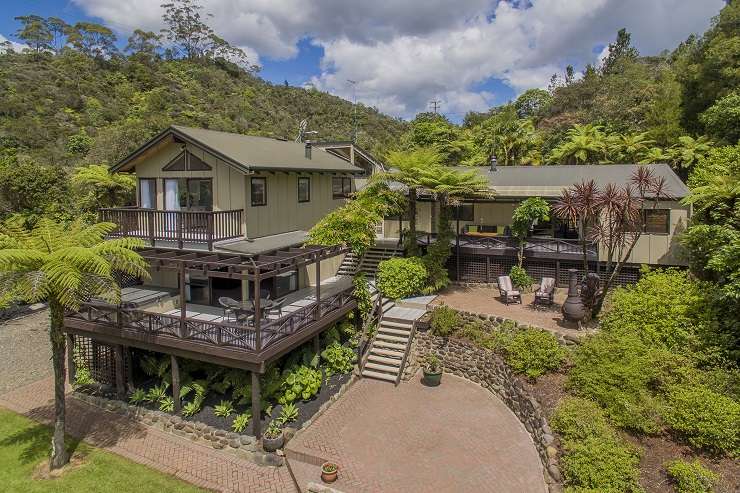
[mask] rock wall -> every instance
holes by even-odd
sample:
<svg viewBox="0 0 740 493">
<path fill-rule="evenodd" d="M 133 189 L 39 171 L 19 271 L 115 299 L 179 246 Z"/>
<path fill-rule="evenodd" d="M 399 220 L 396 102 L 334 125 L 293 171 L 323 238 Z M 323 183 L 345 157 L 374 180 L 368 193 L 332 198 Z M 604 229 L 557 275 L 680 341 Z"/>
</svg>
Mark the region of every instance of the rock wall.
<svg viewBox="0 0 740 493">
<path fill-rule="evenodd" d="M 427 331 L 419 331 L 416 335 L 404 374 L 404 379 L 410 379 L 420 367 L 420 359 L 431 352 L 436 353 L 442 364 L 444 372 L 460 376 L 478 384 L 498 396 L 520 420 L 531 436 L 542 461 L 545 480 L 551 493 L 562 491 L 562 478 L 557 461 L 557 444 L 543 411 L 536 399 L 529 395 L 524 387 L 518 380 L 501 357 L 494 352 L 463 341 L 434 336 Z"/>
</svg>

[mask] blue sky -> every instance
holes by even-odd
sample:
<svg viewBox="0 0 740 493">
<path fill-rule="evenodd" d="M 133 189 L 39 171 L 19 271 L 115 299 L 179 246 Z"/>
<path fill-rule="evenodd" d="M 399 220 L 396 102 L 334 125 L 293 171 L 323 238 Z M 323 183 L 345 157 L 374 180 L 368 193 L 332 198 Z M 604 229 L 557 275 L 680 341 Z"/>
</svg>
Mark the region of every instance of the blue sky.
<svg viewBox="0 0 740 493">
<path fill-rule="evenodd" d="M 441 100 L 441 111 L 458 122 L 468 110 L 482 111 L 510 100 L 530 87 L 546 87 L 553 72 L 562 73 L 569 63 L 579 70 L 589 63 L 597 63 L 618 29 L 626 27 L 640 52 L 649 56 L 674 47 L 692 33 L 703 33 L 724 4 L 723 0 L 454 0 L 272 0 L 200 0 L 206 11 L 215 14 L 208 22 L 227 41 L 244 49 L 262 67 L 261 76 L 274 83 L 307 84 L 351 100 L 352 89 L 347 79 L 358 81 L 355 87 L 357 100 L 394 116 L 408 118 L 429 108 L 430 100 Z M 85 19 L 102 23 L 114 29 L 122 46 L 134 28 L 161 29 L 161 0 L 5 0 L 0 15 L 0 35 L 13 40 L 18 24 L 13 17 L 33 13 L 43 16 L 58 16 L 71 23 Z"/>
</svg>

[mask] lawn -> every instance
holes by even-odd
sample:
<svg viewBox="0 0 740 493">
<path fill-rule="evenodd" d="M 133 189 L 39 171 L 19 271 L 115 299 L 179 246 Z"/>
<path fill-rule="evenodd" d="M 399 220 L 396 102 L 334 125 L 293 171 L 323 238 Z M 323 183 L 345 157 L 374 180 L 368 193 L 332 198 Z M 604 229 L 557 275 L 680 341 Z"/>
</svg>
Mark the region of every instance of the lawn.
<svg viewBox="0 0 740 493">
<path fill-rule="evenodd" d="M 7 491 L 31 493 L 38 492 L 102 492 L 106 491 L 146 493 L 151 492 L 196 492 L 203 491 L 182 481 L 102 450 L 70 440 L 69 445 L 83 460 L 79 466 L 66 472 L 60 479 L 34 479 L 33 475 L 37 466 L 45 461 L 48 455 L 50 444 L 50 429 L 12 412 L 0 408 L 0 485 L 0 489 Z"/>
</svg>

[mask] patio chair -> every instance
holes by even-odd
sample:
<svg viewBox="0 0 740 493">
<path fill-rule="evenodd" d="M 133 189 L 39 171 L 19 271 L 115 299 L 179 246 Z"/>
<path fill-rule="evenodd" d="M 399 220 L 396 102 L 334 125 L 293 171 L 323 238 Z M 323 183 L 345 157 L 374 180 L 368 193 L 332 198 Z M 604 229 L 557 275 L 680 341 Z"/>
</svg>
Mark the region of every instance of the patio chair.
<svg viewBox="0 0 740 493">
<path fill-rule="evenodd" d="M 260 289 L 260 298 L 265 299 L 270 299 L 271 295 L 271 293 L 269 289 L 263 288 L 264 289 Z"/>
<path fill-rule="evenodd" d="M 219 297 L 218 300 L 219 305 L 223 308 L 224 312 L 224 317 L 228 322 L 233 314 L 235 319 L 237 318 L 236 314 L 236 310 L 241 307 L 241 304 L 237 301 L 229 297 Z"/>
<path fill-rule="evenodd" d="M 549 305 L 553 304 L 554 300 L 554 296 L 556 288 L 555 284 L 555 279 L 550 277 L 543 277 L 541 281 L 539 289 L 535 293 L 535 301 L 534 299 L 536 305 Z"/>
<path fill-rule="evenodd" d="M 269 315 L 273 315 L 277 313 L 278 317 L 281 317 L 283 311 L 282 309 L 287 299 L 287 295 L 286 297 L 280 298 L 274 301 L 271 307 L 265 311 L 265 315 L 266 319 Z"/>
<path fill-rule="evenodd" d="M 512 282 L 509 276 L 498 276 L 498 286 L 500 293 L 500 295 L 506 305 L 507 305 L 511 302 L 517 302 L 522 303 L 521 293 L 513 288 Z"/>
</svg>

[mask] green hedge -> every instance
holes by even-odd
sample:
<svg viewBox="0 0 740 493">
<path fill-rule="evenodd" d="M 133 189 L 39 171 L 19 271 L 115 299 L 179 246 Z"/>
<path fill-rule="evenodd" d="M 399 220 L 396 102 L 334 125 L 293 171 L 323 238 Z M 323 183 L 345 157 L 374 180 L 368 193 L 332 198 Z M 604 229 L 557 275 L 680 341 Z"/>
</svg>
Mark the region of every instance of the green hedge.
<svg viewBox="0 0 740 493">
<path fill-rule="evenodd" d="M 376 280 L 377 286 L 381 293 L 385 296 L 392 299 L 399 299 L 420 293 L 424 287 L 427 279 L 427 271 L 419 258 L 415 257 L 409 258 L 393 258 L 379 262 Z"/>
<path fill-rule="evenodd" d="M 693 462 L 688 462 L 680 460 L 675 460 L 666 464 L 666 471 L 669 477 L 674 482 L 677 493 L 712 493 L 714 484 L 718 481 L 718 476 L 710 470 L 702 466 L 698 459 Z"/>
<path fill-rule="evenodd" d="M 552 333 L 540 329 L 528 328 L 517 332 L 511 340 L 505 347 L 505 359 L 514 372 L 523 374 L 530 378 L 536 378 L 548 372 L 556 370 L 562 366 L 567 354 L 567 350 L 559 344 L 558 340 Z"/>
<path fill-rule="evenodd" d="M 460 328 L 462 321 L 461 317 L 457 311 L 445 305 L 440 305 L 433 310 L 430 317 L 430 326 L 433 334 L 438 336 L 445 337 L 451 335 Z"/>
</svg>

